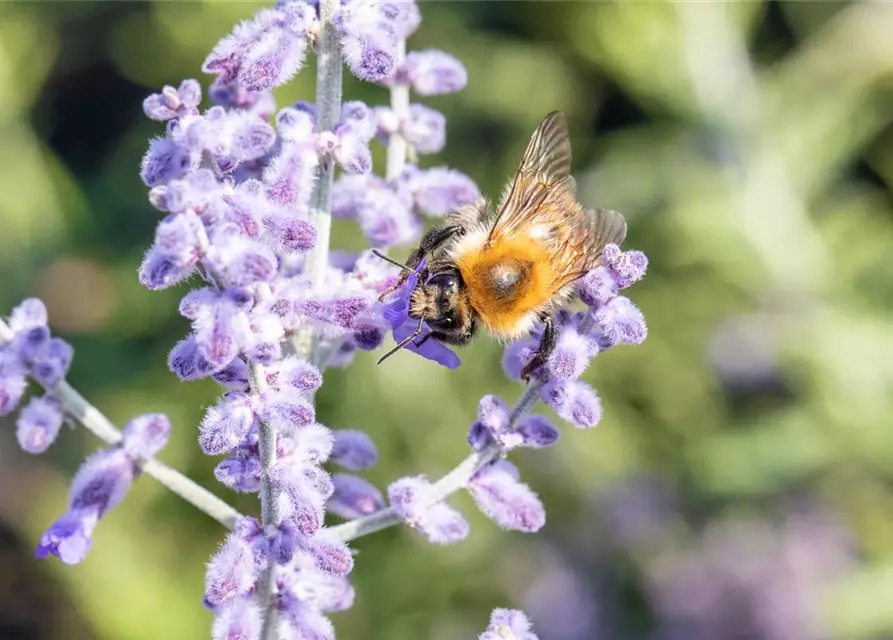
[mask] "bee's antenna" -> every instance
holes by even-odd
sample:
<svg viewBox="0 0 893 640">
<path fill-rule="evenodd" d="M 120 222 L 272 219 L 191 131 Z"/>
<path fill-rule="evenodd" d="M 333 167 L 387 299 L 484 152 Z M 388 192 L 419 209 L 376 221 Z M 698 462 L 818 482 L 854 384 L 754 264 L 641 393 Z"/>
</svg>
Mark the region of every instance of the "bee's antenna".
<svg viewBox="0 0 893 640">
<path fill-rule="evenodd" d="M 402 269 L 410 272 L 418 276 L 422 275 L 416 270 L 412 268 L 400 263 L 381 253 L 377 250 L 373 248 L 372 253 L 378 257 Z"/>
<path fill-rule="evenodd" d="M 423 326 L 424 319 L 419 319 L 419 323 L 415 332 L 403 340 L 378 360 L 377 364 L 381 364 L 385 360 L 408 344 L 421 334 Z"/>
</svg>

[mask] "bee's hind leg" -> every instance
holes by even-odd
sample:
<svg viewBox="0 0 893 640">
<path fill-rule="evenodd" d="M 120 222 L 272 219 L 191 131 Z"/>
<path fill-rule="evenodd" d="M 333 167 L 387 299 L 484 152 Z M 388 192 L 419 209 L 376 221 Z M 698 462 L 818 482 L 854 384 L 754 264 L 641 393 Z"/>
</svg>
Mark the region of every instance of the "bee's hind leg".
<svg viewBox="0 0 893 640">
<path fill-rule="evenodd" d="M 424 257 L 437 249 L 445 242 L 455 235 L 462 232 L 463 228 L 458 225 L 435 226 L 424 235 L 416 249 L 411 253 L 406 262 L 406 269 L 403 270 L 396 282 L 389 287 L 380 295 L 379 300 L 382 301 L 386 295 L 401 287 L 411 273 L 416 270 Z"/>
<path fill-rule="evenodd" d="M 547 313 L 540 317 L 544 324 L 544 328 L 537 353 L 525 367 L 521 370 L 521 380 L 527 382 L 535 370 L 545 365 L 555 348 L 557 339 L 552 316 Z"/>
</svg>

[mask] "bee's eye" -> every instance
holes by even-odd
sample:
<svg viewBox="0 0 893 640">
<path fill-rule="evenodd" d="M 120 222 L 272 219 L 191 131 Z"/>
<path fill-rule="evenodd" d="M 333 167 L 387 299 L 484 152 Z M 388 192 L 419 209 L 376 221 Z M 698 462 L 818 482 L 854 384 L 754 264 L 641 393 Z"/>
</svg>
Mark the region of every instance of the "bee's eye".
<svg viewBox="0 0 893 640">
<path fill-rule="evenodd" d="M 428 280 L 428 284 L 448 290 L 458 290 L 459 286 L 458 278 L 453 273 L 440 273 L 432 277 Z"/>
</svg>

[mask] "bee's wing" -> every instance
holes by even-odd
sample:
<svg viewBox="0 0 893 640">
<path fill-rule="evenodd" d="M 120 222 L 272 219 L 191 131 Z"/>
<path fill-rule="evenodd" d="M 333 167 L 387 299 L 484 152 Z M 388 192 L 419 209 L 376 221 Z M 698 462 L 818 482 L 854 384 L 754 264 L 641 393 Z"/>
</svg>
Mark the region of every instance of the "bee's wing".
<svg viewBox="0 0 893 640">
<path fill-rule="evenodd" d="M 582 210 L 577 219 L 577 224 L 571 233 L 566 234 L 556 254 L 556 264 L 560 277 L 554 286 L 556 291 L 584 275 L 601 263 L 602 251 L 605 245 L 612 243 L 620 245 L 625 239 L 627 226 L 624 216 L 618 212 L 607 209 Z"/>
<path fill-rule="evenodd" d="M 534 132 L 524 152 L 521 163 L 509 191 L 504 197 L 488 237 L 491 242 L 499 236 L 511 233 L 537 214 L 541 206 L 553 190 L 563 190 L 573 199 L 575 191 L 575 183 L 570 175 L 571 165 L 571 149 L 566 118 L 558 111 L 548 114 Z"/>
</svg>

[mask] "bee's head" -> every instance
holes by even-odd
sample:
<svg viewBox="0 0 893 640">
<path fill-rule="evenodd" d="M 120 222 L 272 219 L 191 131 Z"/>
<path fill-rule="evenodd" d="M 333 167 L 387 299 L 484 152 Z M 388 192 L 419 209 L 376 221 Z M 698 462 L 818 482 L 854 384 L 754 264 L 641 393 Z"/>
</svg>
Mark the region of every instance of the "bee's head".
<svg viewBox="0 0 893 640">
<path fill-rule="evenodd" d="M 449 268 L 440 271 L 429 277 L 424 283 L 420 282 L 410 297 L 409 315 L 414 318 L 424 319 L 432 330 L 448 333 L 460 330 L 467 321 L 467 306 L 464 283 L 458 268 Z"/>
</svg>

